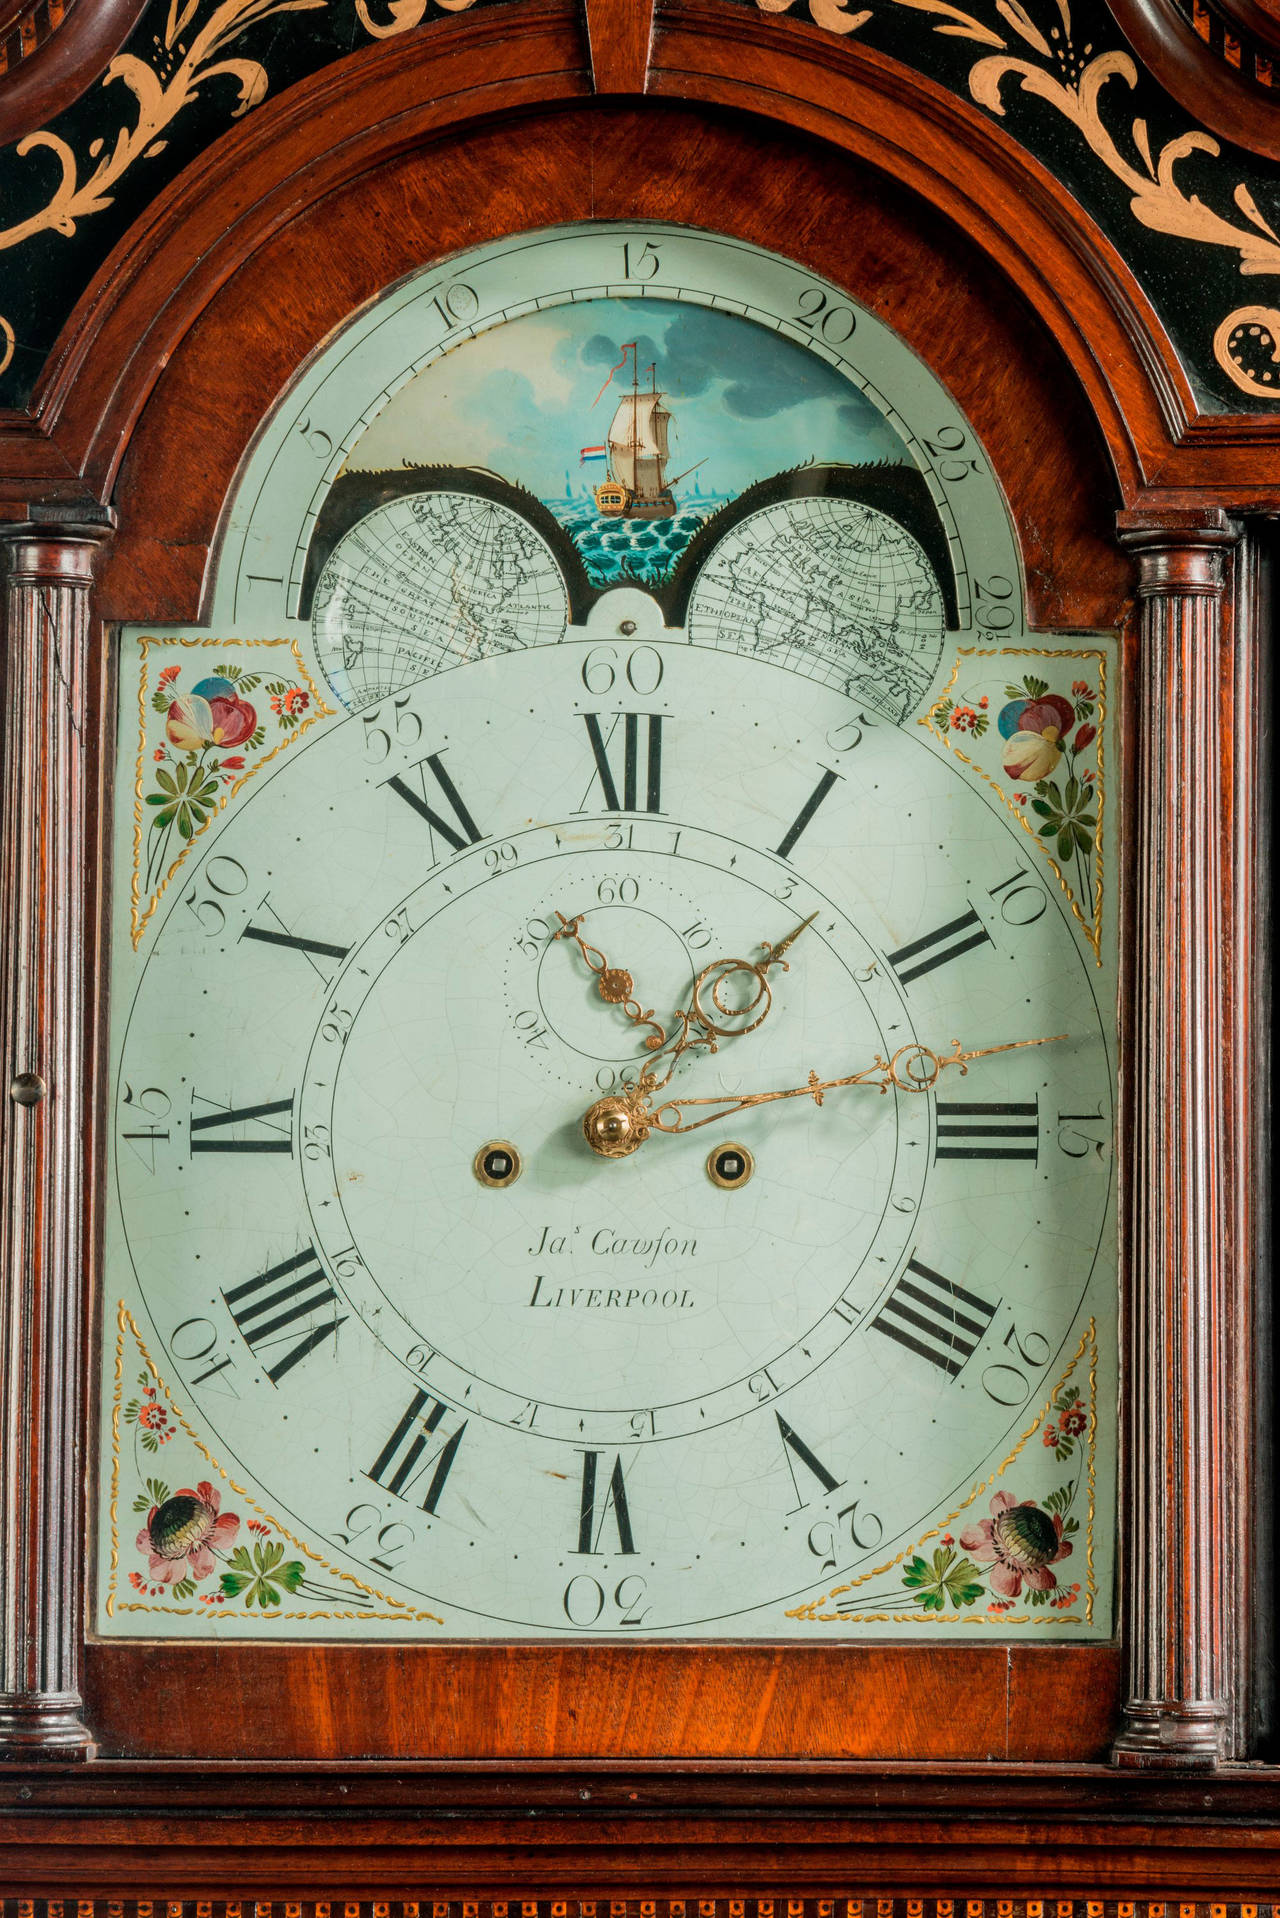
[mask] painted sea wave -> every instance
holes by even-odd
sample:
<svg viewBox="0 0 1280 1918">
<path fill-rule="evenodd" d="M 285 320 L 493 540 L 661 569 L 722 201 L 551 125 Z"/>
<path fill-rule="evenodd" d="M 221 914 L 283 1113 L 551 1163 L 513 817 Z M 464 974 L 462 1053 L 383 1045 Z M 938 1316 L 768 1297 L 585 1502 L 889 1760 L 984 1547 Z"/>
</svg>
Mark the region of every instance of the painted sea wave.
<svg viewBox="0 0 1280 1918">
<path fill-rule="evenodd" d="M 722 501 L 704 497 L 694 506 L 683 504 L 671 518 L 654 520 L 599 516 L 592 501 L 577 499 L 551 499 L 543 502 L 576 544 L 592 583 L 602 587 L 631 582 L 650 587 L 662 584 L 696 532 Z"/>
</svg>

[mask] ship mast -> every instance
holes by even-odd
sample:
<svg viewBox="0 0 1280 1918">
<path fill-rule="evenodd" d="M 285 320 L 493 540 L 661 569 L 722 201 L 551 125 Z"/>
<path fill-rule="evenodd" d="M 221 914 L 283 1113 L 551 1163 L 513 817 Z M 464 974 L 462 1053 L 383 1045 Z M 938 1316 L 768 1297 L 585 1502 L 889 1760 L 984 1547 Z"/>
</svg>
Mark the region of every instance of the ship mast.
<svg viewBox="0 0 1280 1918">
<path fill-rule="evenodd" d="M 633 345 L 633 405 L 631 411 L 632 462 L 631 467 L 633 484 L 637 475 L 639 450 L 638 409 L 638 345 Z"/>
</svg>

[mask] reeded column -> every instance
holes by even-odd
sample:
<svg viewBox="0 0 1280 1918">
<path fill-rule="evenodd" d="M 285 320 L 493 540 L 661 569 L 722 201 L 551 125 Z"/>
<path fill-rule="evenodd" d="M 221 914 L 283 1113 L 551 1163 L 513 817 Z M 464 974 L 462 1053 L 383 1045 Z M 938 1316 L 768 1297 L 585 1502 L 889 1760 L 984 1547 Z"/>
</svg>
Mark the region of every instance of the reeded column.
<svg viewBox="0 0 1280 1918">
<path fill-rule="evenodd" d="M 106 526 L 61 523 L 57 507 L 42 521 L 0 529 L 4 656 L 0 788 L 0 1415 L 0 1759 L 88 1757 L 93 1743 L 81 1717 L 80 1681 L 84 1560 L 82 1358 L 84 1337 L 86 1184 L 85 1123 L 86 958 L 91 940 L 86 887 L 90 853 L 89 779 L 97 779 L 101 728 L 86 712 L 92 625 L 89 588 Z"/>
<path fill-rule="evenodd" d="M 1130 932 L 1135 953 L 1129 1181 L 1133 1202 L 1127 1355 L 1129 1537 L 1127 1551 L 1129 1697 L 1112 1758 L 1117 1765 L 1211 1768 L 1227 1755 L 1239 1567 L 1231 1562 L 1231 1458 L 1225 1409 L 1230 1373 L 1248 1376 L 1248 1354 L 1230 1351 L 1229 1196 L 1225 1158 L 1229 1039 L 1224 993 L 1229 915 L 1222 851 L 1222 671 L 1230 552 L 1238 530 L 1220 510 L 1119 515 L 1120 534 L 1140 564 L 1141 631 L 1136 696 L 1136 869 Z"/>
</svg>

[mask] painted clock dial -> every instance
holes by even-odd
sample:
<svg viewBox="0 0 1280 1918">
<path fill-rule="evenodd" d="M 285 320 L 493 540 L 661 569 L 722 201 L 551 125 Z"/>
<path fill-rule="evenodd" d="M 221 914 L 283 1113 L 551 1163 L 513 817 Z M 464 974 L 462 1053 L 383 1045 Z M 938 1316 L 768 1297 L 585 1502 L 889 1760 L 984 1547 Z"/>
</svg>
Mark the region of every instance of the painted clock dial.
<svg viewBox="0 0 1280 1918">
<path fill-rule="evenodd" d="M 116 913 L 97 1624 L 104 1633 L 376 1637 L 945 1635 L 963 1629 L 1092 1637 L 1111 1632 L 1115 1323 L 1113 922 L 1103 884 L 1109 638 L 1025 632 L 1017 551 L 999 488 L 971 428 L 930 372 L 875 318 L 794 264 L 700 231 L 595 226 L 535 234 L 456 259 L 397 287 L 317 356 L 267 420 L 228 508 L 210 627 L 123 634 Z"/>
</svg>

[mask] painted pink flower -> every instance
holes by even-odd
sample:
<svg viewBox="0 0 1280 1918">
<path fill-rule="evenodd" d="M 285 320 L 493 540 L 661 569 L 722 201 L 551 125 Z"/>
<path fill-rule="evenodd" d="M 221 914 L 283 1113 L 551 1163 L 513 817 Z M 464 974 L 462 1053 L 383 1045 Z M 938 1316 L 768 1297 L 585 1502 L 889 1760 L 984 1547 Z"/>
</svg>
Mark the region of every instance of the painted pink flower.
<svg viewBox="0 0 1280 1918">
<path fill-rule="evenodd" d="M 221 770 L 238 770 L 243 769 L 245 762 L 243 755 L 233 755 L 225 758 L 221 761 Z"/>
<path fill-rule="evenodd" d="M 135 1541 L 138 1551 L 148 1554 L 150 1578 L 162 1584 L 173 1584 L 188 1574 L 197 1581 L 208 1577 L 215 1568 L 215 1553 L 231 1546 L 238 1535 L 240 1520 L 234 1513 L 219 1516 L 220 1494 L 208 1481 L 201 1481 L 195 1489 L 182 1489 L 159 1505 L 153 1505 Z"/>
<path fill-rule="evenodd" d="M 1048 1567 L 1072 1554 L 1072 1544 L 1064 1539 L 1061 1515 L 1046 1513 L 1032 1501 L 1018 1502 L 1009 1492 L 997 1491 L 990 1500 L 991 1516 L 966 1529 L 960 1536 L 960 1546 L 981 1566 L 991 1565 L 991 1588 L 1009 1600 L 1020 1596 L 1024 1582 L 1033 1590 L 1047 1592 L 1057 1589 L 1058 1580 Z"/>
</svg>

